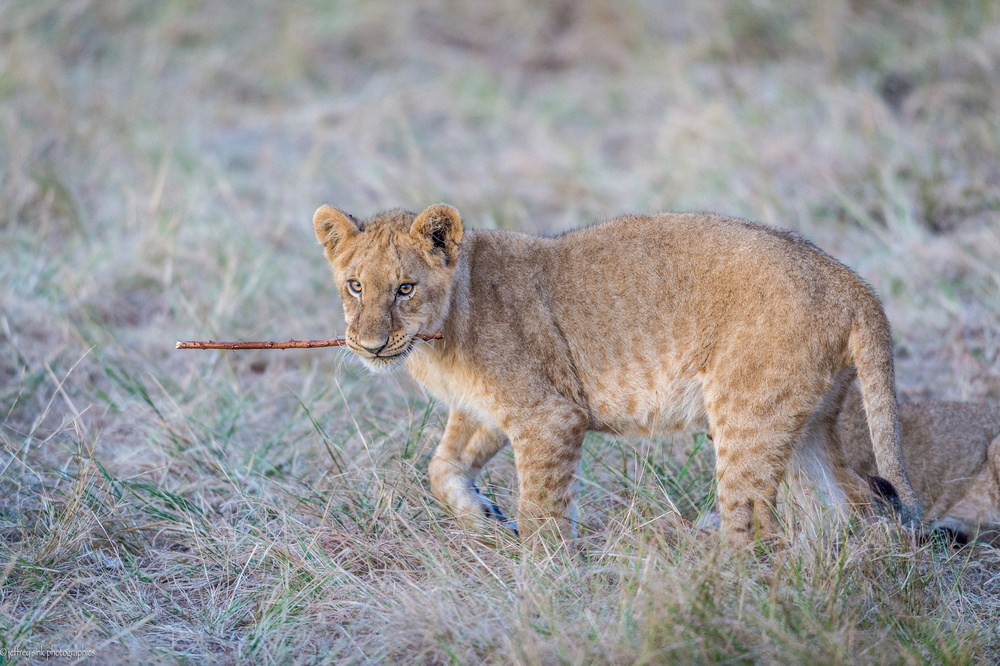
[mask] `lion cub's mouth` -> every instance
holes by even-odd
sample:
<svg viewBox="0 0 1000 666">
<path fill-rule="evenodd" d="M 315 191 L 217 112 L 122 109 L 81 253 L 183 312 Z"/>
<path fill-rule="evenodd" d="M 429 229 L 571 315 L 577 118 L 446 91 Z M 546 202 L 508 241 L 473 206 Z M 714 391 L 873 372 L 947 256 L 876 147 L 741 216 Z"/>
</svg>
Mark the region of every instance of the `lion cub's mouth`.
<svg viewBox="0 0 1000 666">
<path fill-rule="evenodd" d="M 385 372 L 394 369 L 400 365 L 402 360 L 406 357 L 404 353 L 391 356 L 381 356 L 362 357 L 363 361 L 369 370 L 376 372 Z"/>
<path fill-rule="evenodd" d="M 348 346 L 351 351 L 361 358 L 364 363 L 371 369 L 377 371 L 382 371 L 390 369 L 406 358 L 412 350 L 413 346 L 413 340 L 412 336 L 407 336 L 406 340 L 401 340 L 389 350 L 382 350 L 378 353 L 374 354 L 364 349 L 352 341 Z"/>
</svg>

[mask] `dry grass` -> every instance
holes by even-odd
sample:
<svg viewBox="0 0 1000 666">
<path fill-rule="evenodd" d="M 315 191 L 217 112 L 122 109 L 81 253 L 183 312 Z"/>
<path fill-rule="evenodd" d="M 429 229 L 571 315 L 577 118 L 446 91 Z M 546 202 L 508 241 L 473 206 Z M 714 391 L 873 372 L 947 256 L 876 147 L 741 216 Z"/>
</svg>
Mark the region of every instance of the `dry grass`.
<svg viewBox="0 0 1000 666">
<path fill-rule="evenodd" d="M 902 395 L 1000 399 L 1000 9 L 991 0 L 650 2 L 499 2 L 213 2 L 0 2 L 0 649 L 95 649 L 101 661 L 302 663 L 373 661 L 528 663 L 653 662 L 965 663 L 1000 659 L 1000 554 L 988 548 L 954 552 L 934 543 L 916 549 L 887 525 L 860 525 L 805 539 L 755 562 L 731 558 L 712 534 L 673 525 L 671 503 L 691 519 L 712 503 L 711 455 L 697 434 L 640 442 L 588 437 L 580 492 L 589 556 L 527 561 L 506 534 L 464 534 L 428 495 L 425 468 L 445 415 L 405 377 L 371 378 L 334 350 L 229 353 L 172 351 L 177 338 L 334 338 L 344 324 L 308 220 L 324 200 L 363 215 L 398 204 L 413 209 L 442 199 L 459 207 L 470 225 L 552 232 L 628 211 L 708 209 L 798 229 L 860 272 L 882 295 L 894 325 Z M 489 491 L 509 507 L 513 465 L 507 452 L 488 471 Z"/>
</svg>

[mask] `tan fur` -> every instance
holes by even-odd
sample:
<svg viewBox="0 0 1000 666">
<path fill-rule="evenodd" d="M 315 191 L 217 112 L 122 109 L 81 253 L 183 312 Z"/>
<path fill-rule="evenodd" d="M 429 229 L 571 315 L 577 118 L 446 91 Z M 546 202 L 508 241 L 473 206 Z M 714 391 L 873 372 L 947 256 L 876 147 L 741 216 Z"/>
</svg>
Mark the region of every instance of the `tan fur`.
<svg viewBox="0 0 1000 666">
<path fill-rule="evenodd" d="M 855 274 L 793 233 L 705 213 L 627 216 L 549 239 L 499 231 L 464 231 L 457 210 L 439 203 L 417 215 L 396 209 L 361 222 L 327 205 L 317 210 L 313 226 L 330 262 L 345 306 L 348 346 L 374 370 L 386 370 L 404 360 L 412 376 L 450 408 L 445 435 L 430 468 L 432 491 L 458 514 L 497 517 L 495 508 L 474 489 L 475 474 L 508 439 L 513 445 L 519 480 L 518 518 L 522 537 L 531 538 L 542 532 L 574 535 L 573 486 L 587 429 L 635 436 L 661 433 L 707 425 L 715 434 L 722 527 L 731 543 L 742 545 L 775 533 L 774 499 L 794 447 L 809 417 L 839 370 L 854 363 L 862 379 L 880 473 L 900 490 L 907 520 L 918 521 L 922 512 L 907 480 L 900 457 L 889 327 L 877 297 Z M 441 332 L 445 340 L 414 345 L 413 334 Z M 400 283 L 417 285 L 408 299 L 397 296 Z M 352 279 L 362 283 L 362 295 L 352 295 L 347 286 Z"/>
<path fill-rule="evenodd" d="M 904 461 L 915 492 L 927 509 L 926 520 L 929 527 L 949 530 L 963 541 L 973 539 L 1000 545 L 1000 404 L 924 401 L 900 405 L 899 414 Z M 826 437 L 834 436 L 834 441 L 823 445 L 825 449 L 842 450 L 841 456 L 854 476 L 845 475 L 839 478 L 855 489 L 862 486 L 860 478 L 877 474 L 860 393 L 856 384 L 849 375 L 838 403 L 834 394 L 831 404 L 836 416 L 834 430 L 824 429 Z"/>
</svg>

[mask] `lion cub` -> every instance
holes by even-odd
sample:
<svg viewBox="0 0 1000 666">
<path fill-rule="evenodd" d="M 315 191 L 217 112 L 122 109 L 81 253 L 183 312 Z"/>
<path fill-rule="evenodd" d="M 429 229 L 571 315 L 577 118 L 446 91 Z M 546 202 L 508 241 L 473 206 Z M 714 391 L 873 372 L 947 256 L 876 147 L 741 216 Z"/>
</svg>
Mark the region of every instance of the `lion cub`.
<svg viewBox="0 0 1000 666">
<path fill-rule="evenodd" d="M 799 236 L 759 224 L 708 214 L 626 216 L 550 238 L 500 231 L 465 231 L 458 210 L 440 203 L 416 214 L 396 209 L 362 221 L 326 205 L 314 213 L 314 230 L 332 267 L 347 319 L 347 346 L 376 372 L 404 363 L 414 378 L 449 408 L 448 423 L 429 470 L 433 494 L 456 514 L 507 521 L 496 506 L 479 494 L 473 482 L 484 465 L 509 440 L 513 445 L 519 484 L 518 525 L 522 538 L 534 541 L 540 533 L 575 535 L 574 483 L 586 430 L 643 436 L 708 425 L 714 433 L 722 529 L 730 543 L 740 546 L 778 532 L 773 508 L 778 486 L 805 424 L 838 371 L 853 363 L 860 377 L 879 473 L 899 490 L 904 522 L 919 522 L 923 511 L 907 480 L 900 452 L 889 325 L 878 299 L 858 276 Z M 441 332 L 445 339 L 415 345 L 414 334 Z"/>
<path fill-rule="evenodd" d="M 1000 404 L 933 401 L 900 404 L 899 411 L 903 457 L 917 496 L 927 508 L 926 519 L 929 527 L 948 532 L 960 543 L 976 540 L 1000 546 Z M 837 439 L 832 445 L 842 447 L 844 459 L 853 471 L 862 477 L 876 473 L 876 462 L 872 456 L 862 397 L 857 385 L 849 375 L 840 393 L 834 430 L 830 431 Z"/>
</svg>

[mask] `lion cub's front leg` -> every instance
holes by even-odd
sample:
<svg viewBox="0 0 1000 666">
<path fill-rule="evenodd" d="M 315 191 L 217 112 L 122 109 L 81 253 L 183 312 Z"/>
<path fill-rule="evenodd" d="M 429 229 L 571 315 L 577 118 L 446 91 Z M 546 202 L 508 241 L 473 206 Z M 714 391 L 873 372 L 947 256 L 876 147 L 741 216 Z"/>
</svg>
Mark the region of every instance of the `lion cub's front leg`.
<svg viewBox="0 0 1000 666">
<path fill-rule="evenodd" d="M 507 518 L 494 503 L 479 492 L 475 485 L 475 478 L 488 461 L 506 444 L 506 438 L 502 432 L 488 427 L 458 410 L 451 410 L 444 435 L 429 465 L 429 474 L 433 495 L 461 519 L 480 519 L 485 518 L 497 521 L 516 532 L 516 525 Z"/>
<path fill-rule="evenodd" d="M 586 430 L 586 419 L 576 408 L 560 403 L 540 406 L 529 414 L 519 415 L 508 428 L 514 449 L 519 485 L 518 520 L 519 530 L 524 543 L 535 547 L 547 539 L 557 541 L 576 538 L 575 484 L 582 453 L 582 445 Z"/>
</svg>

